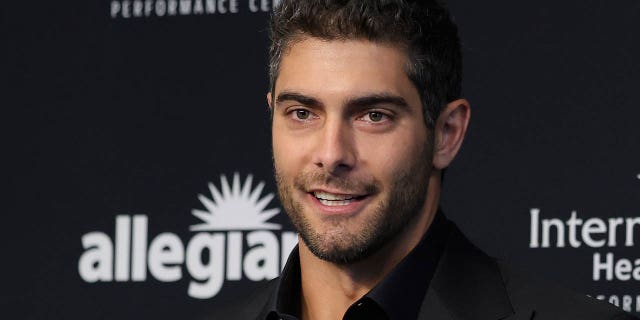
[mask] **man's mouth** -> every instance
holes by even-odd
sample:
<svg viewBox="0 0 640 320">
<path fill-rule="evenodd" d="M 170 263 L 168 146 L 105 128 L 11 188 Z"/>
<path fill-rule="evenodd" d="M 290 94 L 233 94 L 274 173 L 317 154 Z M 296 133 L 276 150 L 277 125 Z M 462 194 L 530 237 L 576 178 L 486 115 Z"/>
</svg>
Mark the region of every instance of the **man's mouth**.
<svg viewBox="0 0 640 320">
<path fill-rule="evenodd" d="M 355 201 L 360 200 L 365 197 L 364 195 L 344 194 L 337 194 L 320 191 L 315 191 L 311 194 L 322 204 L 328 206 L 345 206 Z"/>
</svg>

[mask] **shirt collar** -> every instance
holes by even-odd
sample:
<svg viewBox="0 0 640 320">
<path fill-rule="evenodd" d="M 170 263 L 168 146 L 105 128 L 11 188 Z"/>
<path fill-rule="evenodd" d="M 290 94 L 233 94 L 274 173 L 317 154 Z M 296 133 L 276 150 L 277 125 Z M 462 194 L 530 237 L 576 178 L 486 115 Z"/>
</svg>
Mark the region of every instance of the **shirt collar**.
<svg viewBox="0 0 640 320">
<path fill-rule="evenodd" d="M 276 298 L 272 306 L 271 310 L 276 311 L 280 314 L 286 314 L 300 317 L 301 313 L 301 278 L 299 254 L 299 248 L 297 244 L 290 254 L 280 277 L 278 287 L 276 294 Z"/>
<path fill-rule="evenodd" d="M 430 227 L 416 247 L 368 293 L 356 303 L 363 299 L 370 299 L 379 305 L 391 319 L 416 319 L 423 300 L 442 253 L 447 236 L 450 231 L 450 223 L 439 209 Z M 275 297 L 267 307 L 267 311 L 273 311 L 279 315 L 300 316 L 301 312 L 300 289 L 301 285 L 299 253 L 297 245 L 289 256 L 288 260 L 278 281 Z"/>
</svg>

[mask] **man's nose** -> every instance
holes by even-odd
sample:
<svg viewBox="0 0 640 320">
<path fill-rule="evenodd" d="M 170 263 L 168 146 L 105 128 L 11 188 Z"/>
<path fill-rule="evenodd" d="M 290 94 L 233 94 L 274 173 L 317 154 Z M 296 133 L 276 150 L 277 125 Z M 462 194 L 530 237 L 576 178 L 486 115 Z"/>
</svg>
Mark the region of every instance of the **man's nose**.
<svg viewBox="0 0 640 320">
<path fill-rule="evenodd" d="M 314 156 L 314 164 L 328 174 L 339 175 L 349 171 L 354 167 L 357 157 L 354 138 L 352 129 L 343 119 L 327 119 L 322 129 L 319 133 Z"/>
</svg>

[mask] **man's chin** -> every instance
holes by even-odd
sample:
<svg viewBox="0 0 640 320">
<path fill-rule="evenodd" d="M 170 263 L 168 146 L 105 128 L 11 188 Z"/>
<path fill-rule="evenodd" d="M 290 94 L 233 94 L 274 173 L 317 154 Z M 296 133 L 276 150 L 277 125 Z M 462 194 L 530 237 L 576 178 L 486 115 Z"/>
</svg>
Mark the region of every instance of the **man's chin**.
<svg viewBox="0 0 640 320">
<path fill-rule="evenodd" d="M 320 259 L 332 263 L 342 265 L 346 265 L 354 263 L 366 258 L 361 251 L 355 248 L 349 247 L 335 246 L 330 244 L 318 245 L 313 245 L 307 244 L 310 252 Z"/>
<path fill-rule="evenodd" d="M 317 228 L 312 231 L 308 230 L 300 230 L 300 235 L 310 252 L 320 259 L 333 263 L 342 265 L 351 264 L 363 260 L 377 251 L 380 247 L 383 241 L 377 237 L 363 237 L 363 234 L 367 234 L 366 230 L 350 231 L 345 230 L 344 225 L 333 228 Z M 338 216 L 333 219 L 340 219 Z"/>
</svg>

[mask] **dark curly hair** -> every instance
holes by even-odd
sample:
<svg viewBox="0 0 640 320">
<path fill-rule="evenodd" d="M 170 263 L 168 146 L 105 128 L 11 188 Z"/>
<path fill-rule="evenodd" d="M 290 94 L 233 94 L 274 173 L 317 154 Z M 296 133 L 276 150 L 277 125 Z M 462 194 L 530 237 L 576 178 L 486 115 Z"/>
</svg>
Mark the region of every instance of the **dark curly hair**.
<svg viewBox="0 0 640 320">
<path fill-rule="evenodd" d="M 294 43 L 308 36 L 328 40 L 365 39 L 372 41 L 397 45 L 406 50 L 409 60 L 406 67 L 406 73 L 420 94 L 426 126 L 432 129 L 441 110 L 447 103 L 461 97 L 462 59 L 457 28 L 444 5 L 434 0 L 283 0 L 274 10 L 270 22 L 271 47 L 269 53 L 269 64 L 270 88 L 273 93 L 278 75 L 280 62 L 284 53 Z"/>
</svg>

